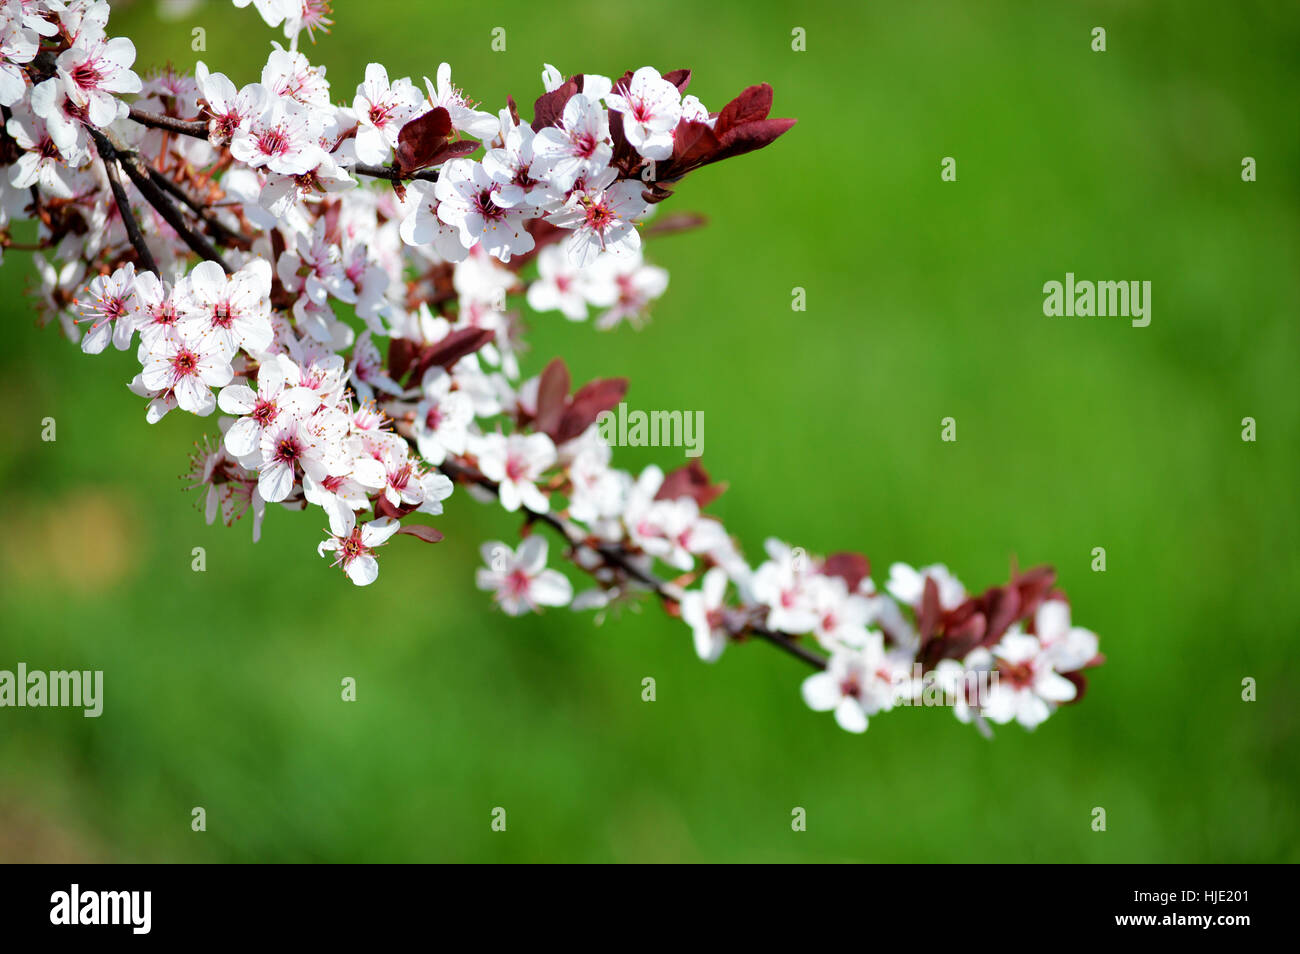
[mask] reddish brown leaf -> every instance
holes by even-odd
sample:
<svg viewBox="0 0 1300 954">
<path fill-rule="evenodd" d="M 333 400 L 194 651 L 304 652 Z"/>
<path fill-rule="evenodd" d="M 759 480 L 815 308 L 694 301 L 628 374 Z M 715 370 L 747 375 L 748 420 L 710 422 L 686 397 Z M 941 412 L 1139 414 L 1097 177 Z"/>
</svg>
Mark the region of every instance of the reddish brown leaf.
<svg viewBox="0 0 1300 954">
<path fill-rule="evenodd" d="M 451 159 L 462 157 L 474 152 L 481 144 L 473 140 L 457 140 L 443 144 L 430 159 L 427 165 L 432 166 L 441 164 Z"/>
<path fill-rule="evenodd" d="M 477 351 L 494 339 L 495 332 L 489 329 L 473 328 L 464 328 L 452 332 L 438 342 L 421 350 L 419 359 L 410 372 L 412 381 L 418 381 L 427 369 L 436 365 L 449 369 L 464 357 Z"/>
<path fill-rule="evenodd" d="M 399 132 L 398 143 L 395 152 L 395 162 L 398 168 L 405 172 L 417 170 L 428 166 L 453 132 L 453 128 L 448 111 L 442 107 L 437 107 L 406 123 Z"/>
<path fill-rule="evenodd" d="M 562 116 L 564 107 L 570 98 L 580 90 L 576 78 L 571 78 L 555 90 L 545 93 L 536 100 L 534 106 L 534 119 L 532 123 L 532 129 L 536 132 L 548 126 L 558 124 Z"/>
<path fill-rule="evenodd" d="M 598 379 L 583 386 L 571 400 L 558 429 L 557 443 L 563 443 L 580 435 L 597 420 L 602 412 L 613 409 L 625 397 L 629 381 L 624 378 L 611 379 Z"/>
<path fill-rule="evenodd" d="M 400 381 L 404 378 L 418 358 L 420 349 L 416 342 L 405 338 L 390 338 L 388 361 L 389 376 L 396 381 Z"/>
<path fill-rule="evenodd" d="M 856 590 L 862 580 L 870 574 L 870 567 L 868 559 L 862 554 L 851 552 L 841 552 L 830 555 L 826 558 L 822 565 L 821 571 L 823 575 L 843 578 L 851 592 Z"/>
<path fill-rule="evenodd" d="M 444 535 L 436 529 L 430 526 L 422 524 L 411 524 L 401 526 L 396 533 L 410 535 L 415 537 L 428 543 L 437 543 L 444 539 Z"/>
<path fill-rule="evenodd" d="M 725 491 L 727 484 L 713 484 L 706 470 L 698 460 L 693 461 L 670 472 L 665 478 L 657 494 L 655 499 L 672 500 L 688 497 L 695 499 L 701 510 Z"/>
<path fill-rule="evenodd" d="M 561 358 L 555 358 L 546 367 L 539 378 L 535 424 L 537 429 L 547 434 L 559 444 L 558 434 L 566 409 L 571 381 L 567 367 Z"/>
<path fill-rule="evenodd" d="M 746 88 L 720 111 L 714 125 L 715 131 L 720 138 L 729 130 L 738 125 L 766 119 L 770 112 L 773 100 L 773 91 L 769 84 L 764 83 Z"/>
<path fill-rule="evenodd" d="M 662 78 L 676 86 L 680 93 L 684 93 L 688 87 L 692 77 L 692 71 L 687 68 L 683 68 L 662 74 Z"/>
</svg>

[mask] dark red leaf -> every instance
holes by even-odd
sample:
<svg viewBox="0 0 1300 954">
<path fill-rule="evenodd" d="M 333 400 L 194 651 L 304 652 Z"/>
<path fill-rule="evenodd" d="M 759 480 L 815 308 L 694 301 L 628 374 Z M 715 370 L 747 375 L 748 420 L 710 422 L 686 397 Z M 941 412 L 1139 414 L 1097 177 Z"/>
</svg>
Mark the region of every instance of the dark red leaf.
<svg viewBox="0 0 1300 954">
<path fill-rule="evenodd" d="M 437 543 L 444 539 L 443 533 L 430 526 L 422 524 L 410 524 L 401 526 L 396 532 L 400 534 L 407 534 L 415 537 L 428 543 Z"/>
<path fill-rule="evenodd" d="M 698 460 L 693 461 L 670 472 L 665 478 L 656 496 L 659 500 L 672 500 L 688 497 L 695 499 L 701 510 L 723 493 L 727 488 L 727 484 L 713 484 L 706 470 Z"/>
<path fill-rule="evenodd" d="M 934 635 L 939 618 L 940 610 L 937 585 L 932 577 L 926 575 L 921 603 L 917 615 L 918 627 L 922 644 L 928 643 Z"/>
<path fill-rule="evenodd" d="M 583 386 L 574 396 L 570 402 L 558 429 L 557 443 L 563 443 L 580 435 L 599 418 L 600 414 L 617 406 L 626 394 L 629 382 L 624 378 L 594 380 Z"/>
<path fill-rule="evenodd" d="M 740 125 L 732 128 L 720 137 L 721 147 L 718 154 L 709 161 L 715 161 L 736 156 L 765 147 L 787 131 L 797 122 L 793 119 L 767 119 Z"/>
<path fill-rule="evenodd" d="M 844 580 L 851 592 L 856 590 L 862 580 L 870 574 L 870 565 L 868 559 L 862 554 L 851 552 L 840 552 L 829 556 L 824 560 L 821 571 L 824 576 L 839 577 Z"/>
<path fill-rule="evenodd" d="M 537 430 L 542 431 L 559 444 L 558 432 L 565 414 L 571 381 L 567 367 L 561 358 L 555 358 L 546 367 L 539 378 L 535 424 Z"/>
<path fill-rule="evenodd" d="M 465 139 L 445 143 L 430 159 L 427 165 L 432 166 L 441 164 L 451 159 L 458 158 L 468 155 L 478 149 L 481 144 L 473 140 Z"/>
<path fill-rule="evenodd" d="M 580 90 L 579 85 L 575 78 L 571 78 L 555 90 L 545 93 L 536 100 L 534 106 L 534 119 L 532 123 L 532 129 L 536 132 L 548 126 L 558 124 L 562 116 L 563 110 L 569 99 Z"/>
<path fill-rule="evenodd" d="M 374 506 L 375 512 L 377 517 L 389 517 L 395 519 L 401 519 L 417 508 L 413 507 L 398 506 L 391 503 L 385 495 L 380 495 L 376 500 Z"/>
<path fill-rule="evenodd" d="M 406 375 L 418 358 L 420 349 L 416 342 L 405 338 L 391 338 L 389 347 L 388 364 L 389 376 L 396 381 L 400 381 Z"/>
<path fill-rule="evenodd" d="M 980 644 L 985 634 L 987 623 L 986 617 L 981 613 L 973 613 L 970 617 L 958 625 L 945 632 L 943 639 L 938 641 L 941 645 L 941 658 L 962 659 Z"/>
<path fill-rule="evenodd" d="M 688 87 L 691 80 L 692 74 L 690 69 L 683 68 L 662 74 L 662 78 L 676 86 L 680 93 L 684 93 Z"/>
<path fill-rule="evenodd" d="M 713 128 L 720 139 L 733 127 L 766 119 L 770 112 L 773 100 L 773 91 L 769 84 L 763 83 L 745 89 L 719 112 Z"/>
<path fill-rule="evenodd" d="M 418 381 L 427 369 L 436 365 L 449 369 L 464 357 L 477 351 L 494 339 L 495 332 L 489 329 L 473 328 L 464 328 L 452 332 L 438 342 L 422 349 L 418 361 L 411 370 L 412 381 Z"/>
<path fill-rule="evenodd" d="M 407 172 L 417 170 L 429 166 L 454 130 L 447 110 L 441 106 L 436 108 L 406 123 L 399 132 L 398 143 L 395 152 L 395 162 L 398 168 Z"/>
</svg>

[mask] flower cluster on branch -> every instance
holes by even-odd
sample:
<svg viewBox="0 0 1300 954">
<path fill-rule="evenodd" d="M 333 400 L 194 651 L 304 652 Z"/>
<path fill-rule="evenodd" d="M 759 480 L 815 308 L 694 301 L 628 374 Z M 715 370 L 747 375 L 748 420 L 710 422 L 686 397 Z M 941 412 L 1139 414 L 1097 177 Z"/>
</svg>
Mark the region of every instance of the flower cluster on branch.
<svg viewBox="0 0 1300 954">
<path fill-rule="evenodd" d="M 547 64 L 530 121 L 511 99 L 495 113 L 481 109 L 454 82 L 445 62 L 421 85 L 372 62 L 344 106 L 319 67 L 298 48 L 299 35 L 329 26 L 328 5 L 318 0 L 251 0 L 270 26 L 283 26 L 288 46 L 274 43 L 258 79 L 241 83 L 200 63 L 192 76 L 169 67 L 140 78 L 131 40 L 111 36 L 105 0 L 0 0 L 0 245 L 13 255 L 12 221 L 34 221 L 40 309 L 87 353 L 132 351 L 138 364 L 131 386 L 154 424 L 173 411 L 216 417 L 220 433 L 197 448 L 190 473 L 211 521 L 251 515 L 256 540 L 268 504 L 323 511 L 329 530 L 317 549 L 358 586 L 377 580 L 380 554 L 400 534 L 431 543 L 442 538 L 432 523 L 456 488 L 523 517 L 520 543 L 488 542 L 476 581 L 508 615 L 562 606 L 591 611 L 651 595 L 688 626 L 699 658 L 714 662 L 732 642 L 763 640 L 811 666 L 802 696 L 851 731 L 863 731 L 871 715 L 942 693 L 963 722 L 1036 724 L 1084 692 L 1083 670 L 1100 662 L 1095 634 L 1074 625 L 1050 568 L 1012 572 L 1009 582 L 972 596 L 944 567 L 894 564 L 879 590 L 862 555 L 844 552 L 820 559 L 773 539 L 754 568 L 708 506 L 723 490 L 696 461 L 672 472 L 619 470 L 596 422 L 625 397 L 628 381 L 602 378 L 576 387 L 560 358 L 525 377 L 520 304 L 605 328 L 642 321 L 669 278 L 643 257 L 642 236 L 699 224 L 689 216 L 645 225 L 679 180 L 703 166 L 765 147 L 795 123 L 771 117 L 772 88 L 753 85 L 714 112 L 687 91 L 692 73 L 642 67 L 619 76 L 564 75 Z M 548 566 L 548 533 L 588 586 L 577 594 L 568 575 Z"/>
</svg>

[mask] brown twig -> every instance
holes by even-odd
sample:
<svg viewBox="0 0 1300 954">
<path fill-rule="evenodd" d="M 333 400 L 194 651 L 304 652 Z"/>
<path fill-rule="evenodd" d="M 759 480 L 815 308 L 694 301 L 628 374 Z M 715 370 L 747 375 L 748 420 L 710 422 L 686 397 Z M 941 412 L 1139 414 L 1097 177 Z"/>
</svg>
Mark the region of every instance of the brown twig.
<svg viewBox="0 0 1300 954">
<path fill-rule="evenodd" d="M 434 182 L 438 181 L 438 171 L 428 169 L 405 173 L 393 166 L 381 165 L 357 164 L 351 167 L 352 171 L 369 177 L 383 179 L 393 182 L 420 180 Z"/>
<path fill-rule="evenodd" d="M 529 514 L 530 519 L 547 525 L 560 535 L 571 548 L 586 548 L 598 553 L 605 565 L 619 570 L 649 589 L 664 603 L 680 604 L 684 591 L 675 584 L 661 579 L 652 572 L 638 565 L 626 549 L 617 543 L 593 543 L 581 528 L 556 514 L 549 512 L 545 514 Z M 801 643 L 792 635 L 770 629 L 761 623 L 747 621 L 740 633 L 752 635 L 773 645 L 818 670 L 824 670 L 827 664 L 825 658 Z M 494 494 L 498 493 L 497 485 L 472 468 L 448 458 L 438 469 L 452 479 L 474 484 Z"/>
<path fill-rule="evenodd" d="M 190 249 L 204 259 L 217 262 L 228 275 L 234 271 L 207 238 L 190 228 L 179 211 L 164 192 L 144 173 L 132 161 L 122 161 L 122 167 L 137 189 L 180 237 Z"/>
<path fill-rule="evenodd" d="M 131 106 L 129 113 L 129 118 L 142 125 L 196 138 L 208 139 L 208 123 L 203 120 L 188 121 L 149 112 Z"/>
<path fill-rule="evenodd" d="M 132 210 L 119 173 L 119 161 L 116 149 L 102 134 L 88 126 L 93 136 L 129 240 L 135 251 L 143 269 L 159 275 L 159 270 Z"/>
<path fill-rule="evenodd" d="M 167 176 L 150 165 L 144 165 L 147 173 L 152 181 L 186 206 L 214 233 L 219 233 L 219 237 L 228 244 L 240 245 L 247 248 L 252 246 L 252 239 L 230 229 L 210 214 L 208 208 L 196 200 Z"/>
</svg>

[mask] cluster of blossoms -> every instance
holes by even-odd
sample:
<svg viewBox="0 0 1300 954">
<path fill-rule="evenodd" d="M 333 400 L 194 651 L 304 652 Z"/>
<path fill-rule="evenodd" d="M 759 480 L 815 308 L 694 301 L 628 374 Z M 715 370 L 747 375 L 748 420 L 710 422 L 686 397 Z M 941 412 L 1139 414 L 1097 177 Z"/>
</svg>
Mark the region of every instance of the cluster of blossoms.
<svg viewBox="0 0 1300 954">
<path fill-rule="evenodd" d="M 482 110 L 453 83 L 447 63 L 421 85 L 372 64 L 342 98 L 296 44 L 300 33 L 327 27 L 329 6 L 319 0 L 251 0 L 268 24 L 285 28 L 256 81 L 242 84 L 199 63 L 192 76 L 171 68 L 140 78 L 131 41 L 109 36 L 106 0 L 0 0 L 0 248 L 14 249 L 10 219 L 34 221 L 40 308 L 89 354 L 133 350 L 140 367 L 130 385 L 153 424 L 174 410 L 217 419 L 220 435 L 197 448 L 191 474 L 212 520 L 231 523 L 250 511 L 256 540 L 268 504 L 323 510 L 326 529 L 317 550 L 360 586 L 377 580 L 380 549 L 401 533 L 429 543 L 442 537 L 423 517 L 439 515 L 456 485 L 523 518 L 520 544 L 488 543 L 477 582 L 508 615 L 561 606 L 598 611 L 651 593 L 689 625 L 699 657 L 712 662 L 730 642 L 761 638 L 817 667 L 803 687 L 807 704 L 859 732 L 871 714 L 921 696 L 927 683 L 942 681 L 963 721 L 1034 724 L 1083 692 L 1081 670 L 1100 661 L 1093 633 L 1074 627 L 1049 569 L 1014 574 L 1010 583 L 973 597 L 941 567 L 893 566 L 884 592 L 877 592 L 863 557 L 841 553 L 820 561 L 770 540 L 767 561 L 752 569 L 723 525 L 704 511 L 722 490 L 697 463 L 667 474 L 653 466 L 636 475 L 616 468 L 596 421 L 626 394 L 627 381 L 602 378 L 575 388 L 561 359 L 525 377 L 520 304 L 606 329 L 640 321 L 667 286 L 667 274 L 642 257 L 642 235 L 681 224 L 644 225 L 680 178 L 707 164 L 764 147 L 794 122 L 770 117 L 771 87 L 753 85 L 715 113 L 687 92 L 691 72 L 644 67 L 615 78 L 545 69 L 531 122 L 521 119 L 513 99 L 497 113 Z M 565 557 L 592 585 L 576 594 L 568 576 L 548 566 L 547 532 L 557 534 Z M 973 676 L 998 675 L 989 695 L 973 692 Z"/>
</svg>

